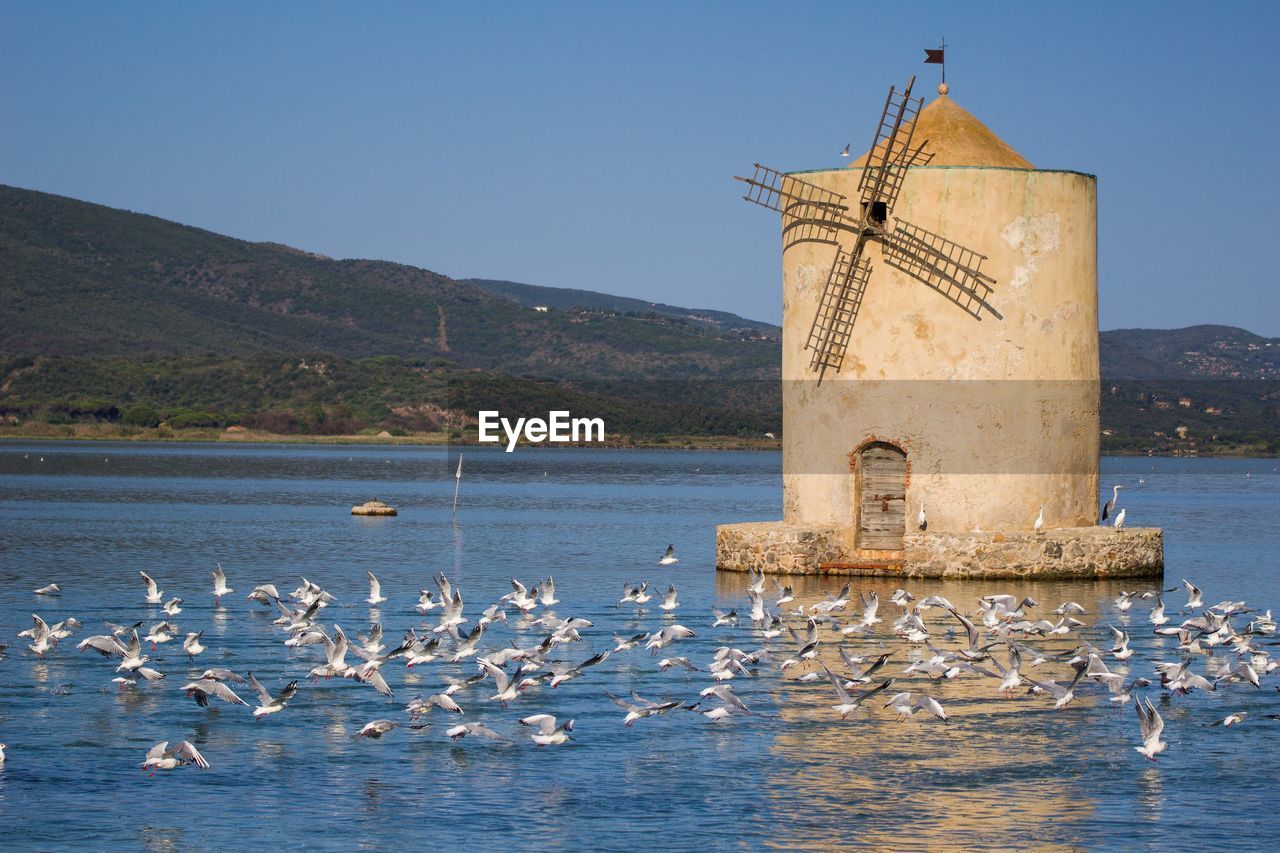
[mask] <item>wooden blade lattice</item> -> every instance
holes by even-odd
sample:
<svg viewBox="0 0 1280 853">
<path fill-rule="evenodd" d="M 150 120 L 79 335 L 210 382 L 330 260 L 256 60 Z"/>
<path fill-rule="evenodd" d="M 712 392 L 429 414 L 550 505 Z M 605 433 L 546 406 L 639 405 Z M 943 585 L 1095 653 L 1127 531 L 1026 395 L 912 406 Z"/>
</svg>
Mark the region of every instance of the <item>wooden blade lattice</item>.
<svg viewBox="0 0 1280 853">
<path fill-rule="evenodd" d="M 812 352 L 810 370 L 818 373 L 819 385 L 827 368 L 840 371 L 871 271 L 870 261 L 862 257 L 863 238 L 859 238 L 852 253 L 839 249 L 829 273 L 805 347 Z"/>
<path fill-rule="evenodd" d="M 1001 317 L 987 301 L 993 290 L 995 279 L 981 272 L 980 268 L 985 256 L 923 228 L 901 220 L 896 220 L 894 232 L 883 235 L 882 254 L 886 264 L 902 271 L 939 292 L 978 320 L 983 309 L 994 316 Z"/>
<path fill-rule="evenodd" d="M 891 211 L 900 189 L 907 167 L 927 163 L 931 156 L 923 153 L 924 142 L 912 149 L 912 141 L 916 120 L 922 106 L 923 98 L 911 99 L 911 93 L 915 80 L 914 74 L 901 93 L 891 86 L 873 140 L 859 184 L 864 212 L 882 222 Z"/>
<path fill-rule="evenodd" d="M 835 243 L 838 230 L 856 225 L 847 215 L 848 211 L 844 196 L 757 163 L 752 178 L 734 176 L 749 186 L 743 199 L 782 213 L 785 247 L 805 241 Z"/>
</svg>

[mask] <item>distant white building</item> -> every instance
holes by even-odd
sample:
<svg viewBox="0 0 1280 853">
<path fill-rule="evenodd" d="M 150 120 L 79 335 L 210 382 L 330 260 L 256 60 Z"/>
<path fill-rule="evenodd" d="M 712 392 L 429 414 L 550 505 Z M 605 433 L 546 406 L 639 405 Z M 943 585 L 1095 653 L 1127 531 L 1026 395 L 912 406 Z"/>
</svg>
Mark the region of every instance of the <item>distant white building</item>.
<svg viewBox="0 0 1280 853">
<path fill-rule="evenodd" d="M 549 311 L 549 306 L 533 306 L 533 310 L 537 312 L 546 313 Z"/>
</svg>

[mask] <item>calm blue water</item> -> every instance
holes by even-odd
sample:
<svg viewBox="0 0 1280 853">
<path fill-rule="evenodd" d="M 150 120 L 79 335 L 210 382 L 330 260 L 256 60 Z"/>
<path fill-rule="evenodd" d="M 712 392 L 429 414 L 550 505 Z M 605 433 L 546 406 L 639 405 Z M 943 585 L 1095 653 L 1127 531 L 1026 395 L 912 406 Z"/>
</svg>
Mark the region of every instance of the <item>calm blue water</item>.
<svg viewBox="0 0 1280 853">
<path fill-rule="evenodd" d="M 644 650 L 625 651 L 557 690 L 533 688 L 505 711 L 483 700 L 493 692 L 488 681 L 457 696 L 467 714 L 512 737 L 511 742 L 448 741 L 442 714 L 425 730 L 396 729 L 378 742 L 353 737 L 372 718 L 405 719 L 404 703 L 442 688 L 441 674 L 470 675 L 475 663 L 384 669 L 397 695 L 389 700 L 349 680 L 304 684 L 288 710 L 257 723 L 243 707 L 198 708 L 178 688 L 208 665 L 253 671 L 273 690 L 322 661 L 316 647 L 287 650 L 269 612 L 243 599 L 254 584 L 272 581 L 285 593 L 305 574 L 340 598 L 323 616 L 353 635 L 377 618 L 391 641 L 422 620 L 412 609 L 418 590 L 442 569 L 463 589 L 470 617 L 509 590 L 508 579 L 556 576 L 560 615 L 588 617 L 596 626 L 557 656 L 576 661 L 610 645 L 609 635 L 660 628 L 661 611 L 613 607 L 624 581 L 675 582 L 681 594 L 677 618 L 699 634 L 674 650 L 704 665 L 718 644 L 759 647 L 750 627 L 711 629 L 709 607 L 745 606 L 745 579 L 713 572 L 714 524 L 779 516 L 779 458 L 776 454 L 607 451 L 467 452 L 458 521 L 451 524 L 452 466 L 443 449 L 7 443 L 0 445 L 0 641 L 10 645 L 0 669 L 0 738 L 9 748 L 0 773 L 0 838 L 12 848 L 209 848 L 271 845 L 395 849 L 473 842 L 530 847 L 640 848 L 822 845 L 893 848 L 1058 845 L 1184 849 L 1241 837 L 1257 848 L 1280 840 L 1274 819 L 1280 738 L 1278 678 L 1170 700 L 1149 689 L 1166 720 L 1170 748 L 1155 765 L 1140 758 L 1133 706 L 1117 712 L 1096 684 L 1063 713 L 1035 697 L 1000 698 L 988 680 L 971 677 L 939 685 L 900 676 L 900 689 L 925 690 L 946 705 L 952 725 L 916 718 L 901 724 L 875 701 L 843 722 L 830 713 L 830 685 L 800 683 L 771 665 L 732 684 L 755 713 L 716 724 L 682 711 L 625 728 L 603 690 L 693 701 L 706 675 L 660 672 Z M 1275 460 L 1105 459 L 1105 482 L 1124 482 L 1130 524 L 1166 528 L 1167 582 L 1192 576 L 1212 603 L 1229 598 L 1280 608 L 1280 478 Z M 164 681 L 117 691 L 112 661 L 75 651 L 74 642 L 111 622 L 159 621 L 159 611 L 142 603 L 141 568 L 186 602 L 178 626 L 204 632 L 209 649 L 192 667 L 175 642 L 155 653 Z M 1108 623 L 1133 627 L 1133 674 L 1177 655 L 1149 632 L 1145 603 L 1118 615 L 1109 601 L 1133 582 L 992 584 L 909 582 L 917 597 L 939 592 L 966 608 L 988 591 L 1033 595 L 1048 608 L 1073 598 L 1090 610 L 1085 638 L 1109 643 Z M 213 765 L 147 776 L 136 769 L 151 743 L 193 740 Z M 51 623 L 75 615 L 85 626 L 41 662 L 17 636 L 34 610 Z M 573 743 L 538 750 L 514 721 L 538 711 L 576 719 Z M 882 633 L 848 643 L 855 653 L 895 652 L 889 670 L 899 672 L 913 656 L 904 643 Z M 538 629 L 515 621 L 486 635 L 485 648 L 538 641 Z M 398 519 L 353 519 L 348 507 L 374 496 L 400 507 Z M 236 591 L 214 610 L 208 572 L 219 561 Z M 376 572 L 390 601 L 371 614 L 364 571 Z M 948 619 L 929 612 L 935 643 L 952 648 Z M 1242 708 L 1253 716 L 1229 731 L 1204 725 Z M 863 580 L 853 590 L 879 590 L 889 620 L 891 581 Z M 814 580 L 796 589 L 806 603 L 839 584 Z M 654 564 L 668 542 L 676 543 L 682 561 L 671 570 Z M 46 600 L 29 591 L 56 579 L 65 594 Z M 1032 643 L 1059 652 L 1075 645 L 1069 638 Z M 1053 663 L 1030 674 L 1061 678 L 1066 667 Z M 1169 593 L 1171 616 L 1186 598 Z M 828 639 L 823 658 L 838 662 Z"/>
</svg>

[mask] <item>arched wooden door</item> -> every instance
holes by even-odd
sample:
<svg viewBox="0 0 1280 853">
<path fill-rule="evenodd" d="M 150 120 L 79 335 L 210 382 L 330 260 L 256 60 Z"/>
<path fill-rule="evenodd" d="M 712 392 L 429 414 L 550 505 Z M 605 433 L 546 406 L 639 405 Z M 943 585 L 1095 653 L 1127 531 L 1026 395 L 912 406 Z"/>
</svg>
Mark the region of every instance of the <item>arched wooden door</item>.
<svg viewBox="0 0 1280 853">
<path fill-rule="evenodd" d="M 905 530 L 906 512 L 906 498 L 905 493 L 907 468 L 905 452 L 891 445 L 877 442 L 867 446 L 859 453 L 857 462 L 858 528 L 858 548 L 879 550 L 902 550 Z"/>
</svg>

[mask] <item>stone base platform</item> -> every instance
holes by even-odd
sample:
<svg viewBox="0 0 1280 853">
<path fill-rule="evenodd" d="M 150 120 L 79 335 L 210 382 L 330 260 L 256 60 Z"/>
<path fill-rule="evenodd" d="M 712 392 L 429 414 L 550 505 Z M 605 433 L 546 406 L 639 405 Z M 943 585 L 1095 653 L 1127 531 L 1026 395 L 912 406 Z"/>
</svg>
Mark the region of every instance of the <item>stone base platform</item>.
<svg viewBox="0 0 1280 853">
<path fill-rule="evenodd" d="M 751 522 L 717 527 L 717 569 L 727 571 L 757 570 L 777 574 L 828 574 L 951 578 L 1028 578 L 1046 579 L 1163 576 L 1163 537 L 1161 529 L 1096 527 L 1052 529 L 1038 535 L 1031 531 L 958 533 L 918 532 L 906 534 L 902 552 L 865 552 L 850 547 L 848 530 L 834 527 L 804 528 L 780 522 Z"/>
</svg>

